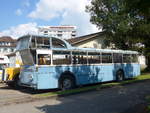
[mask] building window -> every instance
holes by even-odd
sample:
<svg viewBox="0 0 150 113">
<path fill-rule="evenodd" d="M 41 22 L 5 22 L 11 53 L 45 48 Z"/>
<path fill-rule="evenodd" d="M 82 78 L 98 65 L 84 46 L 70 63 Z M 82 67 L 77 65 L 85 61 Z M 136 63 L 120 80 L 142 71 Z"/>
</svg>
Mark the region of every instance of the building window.
<svg viewBox="0 0 150 113">
<path fill-rule="evenodd" d="M 7 48 L 4 48 L 4 52 L 7 52 Z"/>
<path fill-rule="evenodd" d="M 62 34 L 57 34 L 58 37 L 62 37 Z"/>
<path fill-rule="evenodd" d="M 48 32 L 49 31 L 44 31 L 44 34 L 47 34 Z"/>
<path fill-rule="evenodd" d="M 11 49 L 11 52 L 15 51 L 13 50 L 15 49 Z"/>
<path fill-rule="evenodd" d="M 77 35 L 73 34 L 72 33 L 72 37 L 75 37 Z"/>
<path fill-rule="evenodd" d="M 47 35 L 49 34 L 45 34 L 43 35 Z"/>
<path fill-rule="evenodd" d="M 62 31 L 58 31 L 58 33 L 62 33 Z"/>
</svg>

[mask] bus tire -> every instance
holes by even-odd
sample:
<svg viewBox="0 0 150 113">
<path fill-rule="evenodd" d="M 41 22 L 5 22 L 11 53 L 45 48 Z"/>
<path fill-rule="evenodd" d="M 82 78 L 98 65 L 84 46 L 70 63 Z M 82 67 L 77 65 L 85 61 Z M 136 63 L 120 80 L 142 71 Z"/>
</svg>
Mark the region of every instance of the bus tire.
<svg viewBox="0 0 150 113">
<path fill-rule="evenodd" d="M 15 76 L 17 77 L 14 78 L 14 88 L 16 89 L 20 89 L 19 82 L 19 74 Z"/>
<path fill-rule="evenodd" d="M 116 81 L 118 81 L 119 82 L 124 80 L 124 74 L 123 70 L 118 70 L 116 73 Z"/>
<path fill-rule="evenodd" d="M 14 79 L 13 80 L 13 81 L 7 83 L 9 87 L 10 87 L 14 89 L 20 89 L 19 82 L 19 75 L 20 74 L 16 75 Z"/>
<path fill-rule="evenodd" d="M 59 81 L 59 88 L 62 90 L 66 90 L 75 88 L 75 80 L 73 76 L 68 74 L 66 75 L 62 75 Z"/>
</svg>

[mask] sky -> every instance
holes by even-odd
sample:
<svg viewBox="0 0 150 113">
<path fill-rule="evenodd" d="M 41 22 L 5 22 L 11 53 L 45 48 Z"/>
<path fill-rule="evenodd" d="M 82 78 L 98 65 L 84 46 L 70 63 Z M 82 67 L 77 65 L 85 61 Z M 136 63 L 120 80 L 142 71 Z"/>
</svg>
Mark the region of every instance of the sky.
<svg viewBox="0 0 150 113">
<path fill-rule="evenodd" d="M 10 36 L 14 38 L 17 38 L 28 33 L 35 34 L 37 33 L 37 27 L 40 26 L 53 26 L 66 25 L 70 25 L 77 26 L 77 36 L 86 35 L 92 33 L 98 32 L 98 30 L 95 25 L 91 24 L 90 21 L 90 16 L 89 14 L 85 12 L 85 6 L 89 4 L 90 4 L 90 0 L 1 0 L 0 7 L 0 36 Z"/>
</svg>

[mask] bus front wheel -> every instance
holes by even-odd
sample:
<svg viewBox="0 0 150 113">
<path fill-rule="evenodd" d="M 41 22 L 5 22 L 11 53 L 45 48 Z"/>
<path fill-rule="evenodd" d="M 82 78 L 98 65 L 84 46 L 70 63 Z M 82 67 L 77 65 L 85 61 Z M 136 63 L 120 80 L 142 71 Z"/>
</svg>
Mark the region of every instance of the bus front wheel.
<svg viewBox="0 0 150 113">
<path fill-rule="evenodd" d="M 75 81 L 73 77 L 69 75 L 64 75 L 66 76 L 62 76 L 60 79 L 60 84 L 59 82 L 60 86 L 60 89 L 63 90 L 73 89 L 75 86 Z"/>
<path fill-rule="evenodd" d="M 123 81 L 124 79 L 124 72 L 122 70 L 118 70 L 116 74 L 116 79 L 119 83 L 119 81 Z"/>
</svg>

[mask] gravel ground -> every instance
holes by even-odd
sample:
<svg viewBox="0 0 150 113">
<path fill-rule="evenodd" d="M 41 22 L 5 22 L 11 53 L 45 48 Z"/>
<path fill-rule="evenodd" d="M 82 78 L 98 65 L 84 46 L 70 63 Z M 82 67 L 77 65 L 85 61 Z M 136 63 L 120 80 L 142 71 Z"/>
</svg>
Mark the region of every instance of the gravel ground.
<svg viewBox="0 0 150 113">
<path fill-rule="evenodd" d="M 20 99 L 31 97 L 31 94 L 27 93 L 24 93 L 23 90 L 25 89 L 19 90 L 15 90 L 2 83 L 0 83 L 0 106 L 4 104 L 6 104 L 13 101 L 17 99 L 22 100 Z"/>
</svg>

